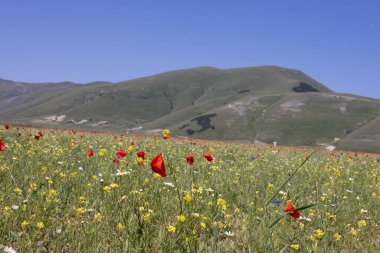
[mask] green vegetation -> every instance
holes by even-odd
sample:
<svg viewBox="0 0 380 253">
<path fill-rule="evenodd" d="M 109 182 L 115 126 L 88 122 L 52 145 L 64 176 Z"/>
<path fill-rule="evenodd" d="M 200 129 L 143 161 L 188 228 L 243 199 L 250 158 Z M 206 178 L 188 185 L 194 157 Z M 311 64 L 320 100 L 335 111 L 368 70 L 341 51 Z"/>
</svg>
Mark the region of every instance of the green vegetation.
<svg viewBox="0 0 380 253">
<path fill-rule="evenodd" d="M 157 132 L 164 128 L 170 128 L 174 135 L 202 139 L 234 140 L 271 143 L 275 141 L 283 145 L 300 145 L 305 146 L 328 145 L 338 138 L 339 142 L 334 143 L 336 148 L 377 152 L 380 148 L 380 128 L 368 125 L 380 116 L 380 100 L 336 93 L 299 71 L 279 67 L 265 66 L 234 69 L 219 69 L 206 67 L 174 71 L 139 79 L 116 83 L 100 82 L 82 85 L 68 83 L 31 85 L 6 82 L 0 88 L 10 91 L 3 94 L 0 103 L 0 117 L 3 121 L 44 126 L 55 126 L 68 128 L 101 129 L 123 132 L 127 131 L 144 134 Z M 19 90 L 21 84 L 23 92 Z M 208 115 L 214 115 L 211 119 Z"/>
<path fill-rule="evenodd" d="M 266 147 L 228 142 L 203 141 L 171 138 L 166 140 L 160 137 L 148 137 L 110 133 L 101 133 L 42 129 L 18 129 L 12 125 L 8 130 L 0 126 L 0 167 L 0 250 L 5 246 L 11 246 L 18 252 L 276 252 L 310 252 L 379 252 L 380 200 L 380 165 L 373 155 L 344 152 L 329 153 L 318 149 L 307 161 L 306 159 L 314 150 L 288 147 Z M 166 178 L 152 172 L 150 161 L 161 151 L 166 168 Z M 185 158 L 192 153 L 195 161 L 190 165 Z M 137 151 L 145 151 L 145 159 L 137 156 Z M 210 151 L 209 162 L 203 155 Z M 307 209 L 310 204 L 319 204 Z M 300 217 L 296 216 L 299 207 Z"/>
</svg>

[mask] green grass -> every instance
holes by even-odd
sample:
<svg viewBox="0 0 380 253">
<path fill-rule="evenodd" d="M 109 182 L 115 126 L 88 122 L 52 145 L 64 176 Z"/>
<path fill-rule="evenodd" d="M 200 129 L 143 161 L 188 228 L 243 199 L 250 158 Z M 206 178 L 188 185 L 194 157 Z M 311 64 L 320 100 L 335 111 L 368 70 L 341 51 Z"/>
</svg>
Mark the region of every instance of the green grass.
<svg viewBox="0 0 380 253">
<path fill-rule="evenodd" d="M 73 134 L 67 131 L 43 129 L 43 137 L 38 141 L 34 139 L 37 129 L 18 130 L 14 127 L 7 131 L 0 125 L 0 139 L 7 144 L 6 151 L 0 151 L 0 245 L 11 246 L 19 252 L 236 252 L 274 252 L 282 250 L 308 252 L 379 252 L 380 188 L 380 166 L 373 155 L 344 152 L 329 153 L 319 150 L 299 169 L 274 199 L 284 201 L 279 205 L 267 203 L 288 178 L 313 150 L 287 147 L 272 148 L 226 142 L 174 139 L 164 140 L 160 137 L 129 136 L 112 133 L 100 133 L 80 132 Z M 296 220 L 286 214 L 273 228 L 268 228 L 281 214 L 289 199 L 298 208 L 315 203 L 321 204 L 310 209 L 300 211 L 303 218 Z M 152 174 L 149 163 L 158 152 L 162 152 L 168 177 L 163 178 Z M 144 150 L 147 155 L 144 166 L 137 165 L 136 151 Z M 117 164 L 112 162 L 118 149 L 126 149 L 127 155 Z M 187 164 L 185 157 L 191 153 L 195 156 L 194 165 Z M 215 159 L 209 163 L 202 155 L 209 150 Z M 94 156 L 88 157 L 85 152 L 90 148 L 94 151 Z M 118 171 L 127 172 L 127 175 L 115 176 Z M 136 144 L 131 147 L 131 140 Z"/>
</svg>

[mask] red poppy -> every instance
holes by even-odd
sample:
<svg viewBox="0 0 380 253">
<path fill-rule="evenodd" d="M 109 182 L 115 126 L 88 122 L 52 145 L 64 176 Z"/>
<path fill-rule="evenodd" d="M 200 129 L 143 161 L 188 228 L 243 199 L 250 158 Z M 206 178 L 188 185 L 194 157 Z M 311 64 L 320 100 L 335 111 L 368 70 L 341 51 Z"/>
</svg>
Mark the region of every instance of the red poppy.
<svg viewBox="0 0 380 253">
<path fill-rule="evenodd" d="M 194 156 L 191 154 L 186 157 L 187 163 L 190 163 L 188 164 L 192 165 L 194 161 Z"/>
<path fill-rule="evenodd" d="M 130 146 L 134 146 L 135 144 L 132 140 L 130 143 Z"/>
<path fill-rule="evenodd" d="M 18 136 L 21 136 L 23 134 L 19 133 L 18 132 Z"/>
<path fill-rule="evenodd" d="M 204 156 L 208 161 L 212 161 L 213 159 L 213 157 L 210 152 L 206 152 L 204 155 Z"/>
<path fill-rule="evenodd" d="M 4 142 L 0 140 L 0 151 L 5 151 L 6 147 L 5 143 Z"/>
<path fill-rule="evenodd" d="M 87 156 L 91 157 L 92 155 L 93 157 L 93 153 L 92 149 L 88 149 L 87 154 Z"/>
<path fill-rule="evenodd" d="M 38 140 L 40 139 L 40 135 L 35 135 L 35 139 Z"/>
<path fill-rule="evenodd" d="M 119 160 L 117 159 L 113 159 L 113 163 L 118 164 L 119 162 Z"/>
<path fill-rule="evenodd" d="M 116 154 L 120 160 L 120 158 L 122 158 L 126 156 L 126 152 L 122 149 L 120 149 Z"/>
<path fill-rule="evenodd" d="M 283 211 L 287 213 L 291 216 L 295 218 L 296 219 L 298 219 L 301 215 L 299 211 L 295 211 L 296 208 L 294 206 L 292 202 L 293 201 L 289 201 L 287 206 L 285 207 Z"/>
<path fill-rule="evenodd" d="M 163 135 L 163 139 L 165 139 L 165 140 L 170 138 L 170 135 Z"/>
<path fill-rule="evenodd" d="M 162 153 L 158 153 L 153 159 L 151 162 L 151 167 L 153 171 L 154 172 L 159 174 L 163 177 L 166 177 L 166 173 L 164 161 L 162 157 Z"/>
<path fill-rule="evenodd" d="M 146 157 L 146 153 L 143 151 L 139 151 L 138 153 L 137 151 L 137 156 L 142 158 L 143 159 L 147 158 Z"/>
<path fill-rule="evenodd" d="M 8 130 L 10 129 L 10 126 L 9 125 L 5 125 L 5 129 Z"/>
</svg>

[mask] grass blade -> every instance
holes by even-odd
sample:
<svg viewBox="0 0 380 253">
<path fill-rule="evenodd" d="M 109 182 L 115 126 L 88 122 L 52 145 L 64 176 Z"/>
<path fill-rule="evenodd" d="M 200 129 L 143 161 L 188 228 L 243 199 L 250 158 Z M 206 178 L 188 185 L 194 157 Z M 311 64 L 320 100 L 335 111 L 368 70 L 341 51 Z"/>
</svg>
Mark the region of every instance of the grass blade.
<svg viewBox="0 0 380 253">
<path fill-rule="evenodd" d="M 309 159 L 316 151 L 315 149 L 300 165 L 301 166 L 298 166 L 285 182 L 281 185 L 275 193 L 267 203 L 267 205 L 274 199 L 281 190 L 294 176 L 298 171 Z"/>
<path fill-rule="evenodd" d="M 297 208 L 293 211 L 297 211 L 306 210 L 315 206 L 321 205 L 321 203 L 316 203 L 318 204 L 311 204 L 298 208 Z"/>
<path fill-rule="evenodd" d="M 278 217 L 276 219 L 269 227 L 269 230 L 271 228 L 279 222 L 286 214 L 283 214 Z"/>
</svg>

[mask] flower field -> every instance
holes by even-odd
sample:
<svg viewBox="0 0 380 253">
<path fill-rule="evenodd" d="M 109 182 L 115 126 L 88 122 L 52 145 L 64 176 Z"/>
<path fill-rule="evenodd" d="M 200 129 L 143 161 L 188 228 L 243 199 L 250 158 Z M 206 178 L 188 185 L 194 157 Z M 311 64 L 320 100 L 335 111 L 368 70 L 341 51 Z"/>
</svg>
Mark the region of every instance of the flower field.
<svg viewBox="0 0 380 253">
<path fill-rule="evenodd" d="M 163 136 L 155 137 L 49 129 L 20 128 L 0 125 L 0 250 L 23 252 L 295 252 L 380 252 L 380 165 L 373 154 L 346 152 L 331 152 L 303 148 L 259 146 L 229 142 L 203 141 L 170 137 L 170 131 L 164 130 Z"/>
</svg>

